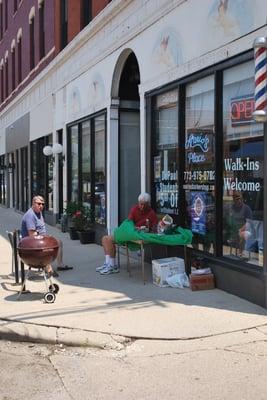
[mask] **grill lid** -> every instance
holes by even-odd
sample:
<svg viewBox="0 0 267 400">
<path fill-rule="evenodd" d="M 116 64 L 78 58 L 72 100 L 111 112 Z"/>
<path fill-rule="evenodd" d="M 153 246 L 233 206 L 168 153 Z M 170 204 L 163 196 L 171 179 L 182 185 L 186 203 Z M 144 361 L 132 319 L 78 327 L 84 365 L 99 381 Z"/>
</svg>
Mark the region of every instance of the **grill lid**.
<svg viewBox="0 0 267 400">
<path fill-rule="evenodd" d="M 57 239 L 50 235 L 38 235 L 34 236 L 28 236 L 20 240 L 17 246 L 19 250 L 37 250 L 52 249 L 57 248 L 59 247 L 59 243 Z"/>
</svg>

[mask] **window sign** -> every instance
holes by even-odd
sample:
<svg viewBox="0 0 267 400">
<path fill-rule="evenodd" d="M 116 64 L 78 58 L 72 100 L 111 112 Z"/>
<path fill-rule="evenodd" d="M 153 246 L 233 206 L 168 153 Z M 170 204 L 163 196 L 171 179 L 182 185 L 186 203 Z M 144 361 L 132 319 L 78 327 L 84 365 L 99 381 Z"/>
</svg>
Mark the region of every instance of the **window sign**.
<svg viewBox="0 0 267 400">
<path fill-rule="evenodd" d="M 183 189 L 185 190 L 185 194 L 187 214 L 187 224 L 194 234 L 193 239 L 193 247 L 210 253 L 214 253 L 215 223 L 215 200 L 214 195 L 215 173 L 215 167 L 214 154 L 215 150 L 214 125 L 214 76 L 210 76 L 192 83 L 186 89 L 186 124 L 185 147 L 185 164 Z"/>
<path fill-rule="evenodd" d="M 254 110 L 254 96 L 252 95 L 248 95 L 246 96 L 240 96 L 236 98 L 231 99 L 231 121 L 232 127 L 239 125 L 243 125 L 245 124 L 252 123 L 253 121 L 252 114 Z"/>
<path fill-rule="evenodd" d="M 203 191 L 214 190 L 214 185 L 215 173 L 213 165 L 214 150 L 213 139 L 214 134 L 212 130 L 208 129 L 188 129 L 185 145 L 186 165 L 187 167 L 184 173 L 184 180 L 189 183 L 184 188 L 191 190 L 202 188 Z M 199 184 L 203 186 L 199 187 L 198 188 Z"/>
<path fill-rule="evenodd" d="M 206 231 L 206 194 L 201 192 L 191 192 L 191 229 L 193 233 L 197 233 L 203 235 L 205 235 Z"/>
</svg>

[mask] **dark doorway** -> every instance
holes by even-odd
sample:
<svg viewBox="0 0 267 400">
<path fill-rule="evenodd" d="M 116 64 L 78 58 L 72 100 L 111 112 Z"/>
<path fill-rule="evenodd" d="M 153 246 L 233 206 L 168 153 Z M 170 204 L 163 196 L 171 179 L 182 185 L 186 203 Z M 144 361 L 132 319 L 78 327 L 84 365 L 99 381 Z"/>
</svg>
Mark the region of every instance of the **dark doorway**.
<svg viewBox="0 0 267 400">
<path fill-rule="evenodd" d="M 128 57 L 124 65 L 120 79 L 119 92 L 120 105 L 119 114 L 119 222 L 122 222 L 127 217 L 130 207 L 137 202 L 137 198 L 141 188 L 140 152 L 140 103 L 138 87 L 140 80 L 139 66 L 135 56 L 132 52 Z"/>
</svg>

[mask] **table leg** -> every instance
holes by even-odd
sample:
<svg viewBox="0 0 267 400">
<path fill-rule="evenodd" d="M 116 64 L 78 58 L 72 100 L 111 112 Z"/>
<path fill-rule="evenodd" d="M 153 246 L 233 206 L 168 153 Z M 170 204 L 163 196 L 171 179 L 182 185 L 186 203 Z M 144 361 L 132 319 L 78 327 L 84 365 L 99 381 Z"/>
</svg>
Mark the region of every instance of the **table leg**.
<svg viewBox="0 0 267 400">
<path fill-rule="evenodd" d="M 120 246 L 117 244 L 116 248 L 117 246 L 117 258 L 118 266 L 120 269 Z"/>
<path fill-rule="evenodd" d="M 19 282 L 19 269 L 18 260 L 17 243 L 17 233 L 15 230 L 13 233 L 13 251 L 14 259 L 15 277 L 15 283 L 18 284 Z"/>
<path fill-rule="evenodd" d="M 131 270 L 129 258 L 129 250 L 127 242 L 126 244 L 126 248 L 127 264 L 127 270 L 129 274 L 129 277 L 133 276 L 131 274 Z"/>
<path fill-rule="evenodd" d="M 141 240 L 141 256 L 142 270 L 142 274 L 144 285 L 145 283 L 145 264 L 144 266 L 145 261 L 144 246 L 143 242 Z"/>
</svg>

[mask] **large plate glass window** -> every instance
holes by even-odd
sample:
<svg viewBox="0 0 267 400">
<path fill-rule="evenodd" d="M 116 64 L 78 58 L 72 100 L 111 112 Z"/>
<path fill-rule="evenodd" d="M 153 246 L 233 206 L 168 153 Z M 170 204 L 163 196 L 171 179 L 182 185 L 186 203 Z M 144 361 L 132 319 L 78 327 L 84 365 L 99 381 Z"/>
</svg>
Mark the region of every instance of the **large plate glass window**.
<svg viewBox="0 0 267 400">
<path fill-rule="evenodd" d="M 263 183 L 264 167 L 263 124 L 253 121 L 252 114 L 254 107 L 254 63 L 251 61 L 224 71 L 223 109 L 224 113 L 223 120 L 224 148 L 223 152 L 224 158 L 224 172 L 223 177 L 224 181 L 223 196 L 223 255 L 238 260 L 252 264 L 263 266 Z"/>
<path fill-rule="evenodd" d="M 48 145 L 49 143 L 48 137 L 43 137 L 31 143 L 31 188 L 32 196 L 39 195 L 43 196 L 46 201 L 46 211 L 49 207 L 48 194 L 49 190 L 48 179 L 48 169 L 49 157 L 44 156 L 43 151 L 44 146 Z M 18 192 L 19 196 L 18 197 L 18 203 L 21 203 L 21 198 L 19 190 Z"/>
<path fill-rule="evenodd" d="M 46 157 L 47 167 L 47 206 L 47 210 L 52 211 L 53 211 L 53 158 L 51 157 Z M 52 134 L 50 134 L 47 138 L 47 145 L 52 146 L 53 141 L 52 136 Z"/>
<path fill-rule="evenodd" d="M 71 196 L 71 200 L 74 201 L 79 201 L 78 192 L 79 179 L 78 172 L 78 161 L 79 157 L 78 148 L 78 125 L 75 125 L 70 128 L 70 143 L 71 155 L 70 174 Z"/>
<path fill-rule="evenodd" d="M 186 103 L 185 158 L 184 185 L 185 192 L 187 225 L 193 231 L 193 247 L 214 254 L 215 230 L 215 199 L 214 194 L 215 172 L 215 161 L 214 157 L 215 151 L 214 120 L 214 76 L 212 75 L 189 84 L 186 87 Z"/>
<path fill-rule="evenodd" d="M 178 215 L 179 212 L 178 207 L 178 94 L 177 89 L 157 96 L 156 101 L 155 113 L 156 121 L 156 146 L 154 160 L 154 174 L 153 172 L 156 194 L 156 212 L 159 214 L 169 214 Z"/>
<path fill-rule="evenodd" d="M 105 157 L 105 115 L 100 116 L 95 118 L 94 122 L 95 128 L 95 141 L 94 145 L 95 163 L 95 222 L 101 224 L 105 224 L 106 220 L 106 186 L 105 182 L 106 182 L 105 166 L 106 162 Z"/>
<path fill-rule="evenodd" d="M 6 204 L 6 175 L 5 160 L 5 156 L 3 155 L 1 156 L 0 157 L 0 202 L 2 205 Z"/>
<path fill-rule="evenodd" d="M 82 182 L 82 201 L 85 206 L 91 208 L 91 121 L 87 120 L 81 124 L 82 134 L 82 178 L 81 176 Z"/>
<path fill-rule="evenodd" d="M 69 200 L 80 202 L 91 211 L 91 221 L 101 225 L 106 225 L 106 113 L 98 116 L 92 117 L 78 123 L 69 127 L 68 134 L 68 149 L 70 156 L 70 167 L 68 173 Z"/>
</svg>

